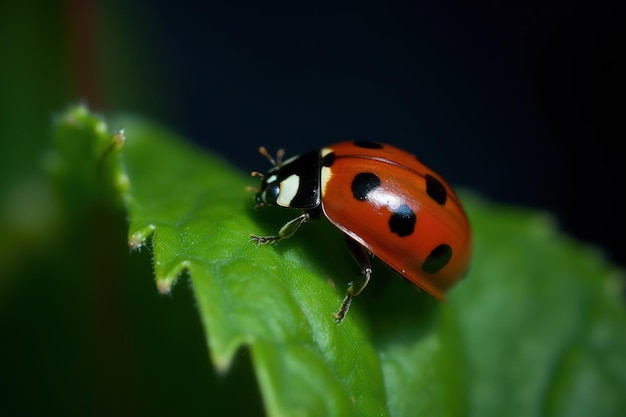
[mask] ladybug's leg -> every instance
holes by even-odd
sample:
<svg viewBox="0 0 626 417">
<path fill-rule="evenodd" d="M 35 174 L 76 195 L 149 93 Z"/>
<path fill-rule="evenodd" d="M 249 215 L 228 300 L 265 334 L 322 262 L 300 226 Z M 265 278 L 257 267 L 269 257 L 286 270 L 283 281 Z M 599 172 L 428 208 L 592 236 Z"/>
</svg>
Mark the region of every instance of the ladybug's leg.
<svg viewBox="0 0 626 417">
<path fill-rule="evenodd" d="M 252 234 L 250 236 L 252 241 L 253 241 L 258 245 L 271 244 L 290 237 L 294 234 L 303 223 L 315 218 L 311 213 L 307 211 L 301 215 L 293 219 L 285 224 L 279 231 L 277 235 L 269 236 L 259 236 Z"/>
<path fill-rule="evenodd" d="M 336 323 L 341 323 L 345 317 L 350 306 L 353 297 L 359 295 L 362 290 L 366 287 L 370 279 L 372 271 L 370 258 L 366 249 L 360 244 L 346 235 L 346 243 L 349 250 L 361 269 L 361 276 L 348 284 L 346 295 L 341 304 L 339 311 L 335 315 Z"/>
</svg>

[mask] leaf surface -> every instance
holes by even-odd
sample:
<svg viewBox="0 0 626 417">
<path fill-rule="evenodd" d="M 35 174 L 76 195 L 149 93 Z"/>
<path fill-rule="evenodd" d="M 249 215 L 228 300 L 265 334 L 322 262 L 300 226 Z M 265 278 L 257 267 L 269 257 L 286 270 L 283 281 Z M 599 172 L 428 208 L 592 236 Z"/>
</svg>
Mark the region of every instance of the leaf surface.
<svg viewBox="0 0 626 417">
<path fill-rule="evenodd" d="M 597 253 L 559 233 L 552 218 L 546 214 L 488 203 L 466 191 L 461 193 L 473 227 L 475 247 L 471 273 L 451 291 L 448 303 L 439 303 L 398 278 L 380 262 L 374 262 L 374 280 L 355 301 L 344 324 L 336 325 L 332 315 L 339 305 L 348 282 L 359 273 L 342 244 L 341 234 L 324 221 L 304 225 L 293 238 L 276 245 L 257 247 L 249 241 L 249 233 L 272 234 L 298 213 L 277 209 L 253 210 L 253 194 L 244 190 L 258 183 L 220 158 L 193 147 L 163 127 L 128 115 L 117 119 L 117 126 L 124 126 L 123 146 L 102 158 L 104 146 L 96 146 L 94 164 L 111 173 L 109 182 L 118 190 L 128 210 L 130 247 L 151 246 L 158 290 L 167 293 L 178 278 L 190 276 L 211 357 L 218 370 L 226 371 L 236 356 L 250 352 L 268 416 L 439 416 L 618 415 L 626 410 L 623 390 L 626 385 L 626 318 L 622 295 L 623 273 L 605 262 Z M 111 136 L 81 107 L 66 114 L 65 125 L 75 129 L 93 129 L 94 143 L 111 143 Z"/>
</svg>

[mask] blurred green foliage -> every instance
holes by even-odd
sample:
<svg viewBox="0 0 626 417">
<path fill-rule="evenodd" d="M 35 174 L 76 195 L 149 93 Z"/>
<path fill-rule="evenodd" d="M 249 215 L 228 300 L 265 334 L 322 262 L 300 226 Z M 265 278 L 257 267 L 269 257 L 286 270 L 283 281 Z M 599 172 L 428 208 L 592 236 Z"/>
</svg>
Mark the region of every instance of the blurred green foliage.
<svg viewBox="0 0 626 417">
<path fill-rule="evenodd" d="M 53 151 L 53 124 L 70 103 L 88 98 L 96 106 L 151 109 L 163 107 L 140 77 L 150 71 L 137 69 L 134 61 L 120 59 L 148 38 L 128 38 L 122 43 L 130 18 L 135 26 L 143 24 L 135 3 L 124 6 L 124 14 L 96 2 L 7 1 L 0 3 L 0 156 L 0 329 L 3 337 L 0 346 L 0 415 L 193 415 L 208 408 L 219 414 L 262 415 L 260 398 L 245 352 L 226 378 L 215 373 L 207 356 L 204 335 L 189 285 L 180 285 L 171 297 L 163 297 L 155 291 L 150 252 L 130 253 L 126 244 L 128 227 L 123 207 L 101 195 L 89 183 L 51 181 L 50 171 L 59 163 Z M 111 16 L 116 27 L 102 27 Z M 162 89 L 160 97 L 167 97 L 167 91 Z"/>
</svg>

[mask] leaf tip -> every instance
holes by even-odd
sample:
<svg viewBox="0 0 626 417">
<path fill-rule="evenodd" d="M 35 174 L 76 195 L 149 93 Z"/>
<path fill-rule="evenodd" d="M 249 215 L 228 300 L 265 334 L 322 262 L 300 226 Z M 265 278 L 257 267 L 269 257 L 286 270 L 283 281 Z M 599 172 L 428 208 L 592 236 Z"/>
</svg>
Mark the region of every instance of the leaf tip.
<svg viewBox="0 0 626 417">
<path fill-rule="evenodd" d="M 188 260 L 184 260 L 176 265 L 168 274 L 162 277 L 161 278 L 157 272 L 156 286 L 160 294 L 166 294 L 170 293 L 171 289 L 176 282 L 179 276 L 190 269 L 192 263 Z M 158 271 L 160 268 L 154 268 Z M 158 260 L 156 264 L 159 264 Z"/>
<path fill-rule="evenodd" d="M 128 241 L 129 246 L 132 251 L 141 249 L 141 247 L 145 245 L 147 239 L 153 234 L 156 227 L 151 224 L 131 234 Z"/>
<path fill-rule="evenodd" d="M 173 280 L 169 279 L 157 279 L 156 283 L 158 292 L 161 294 L 169 294 L 172 286 Z"/>
</svg>

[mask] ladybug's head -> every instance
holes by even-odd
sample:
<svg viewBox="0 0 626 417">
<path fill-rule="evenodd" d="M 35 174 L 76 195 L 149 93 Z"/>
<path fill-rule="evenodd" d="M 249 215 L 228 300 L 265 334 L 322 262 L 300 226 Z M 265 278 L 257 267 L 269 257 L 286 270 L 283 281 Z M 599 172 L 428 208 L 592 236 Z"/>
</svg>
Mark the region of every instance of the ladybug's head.
<svg viewBox="0 0 626 417">
<path fill-rule="evenodd" d="M 273 166 L 265 175 L 259 172 L 252 172 L 252 176 L 259 176 L 262 180 L 260 187 L 256 190 L 255 203 L 256 201 L 255 209 L 266 205 L 276 205 L 280 194 L 281 182 L 279 178 L 280 168 L 282 164 L 282 159 L 284 155 L 284 151 L 282 149 L 278 150 L 276 160 L 268 152 L 265 147 L 259 147 L 259 153 L 266 157 Z"/>
<path fill-rule="evenodd" d="M 276 205 L 280 195 L 281 183 L 276 173 L 277 168 L 273 168 L 265 174 L 261 174 L 257 172 L 253 172 L 252 175 L 261 177 L 262 181 L 260 186 L 256 193 L 255 200 L 256 203 L 255 208 L 261 207 L 265 205 Z"/>
<path fill-rule="evenodd" d="M 276 162 L 263 147 L 259 151 L 269 159 L 273 166 L 270 170 L 265 173 L 253 172 L 252 175 L 262 178 L 260 187 L 256 191 L 255 199 L 257 208 L 267 205 L 274 205 L 299 209 L 311 209 L 320 206 L 320 198 L 319 179 L 320 175 L 319 166 L 319 155 L 318 150 L 282 161 L 283 151 L 278 151 Z"/>
</svg>

